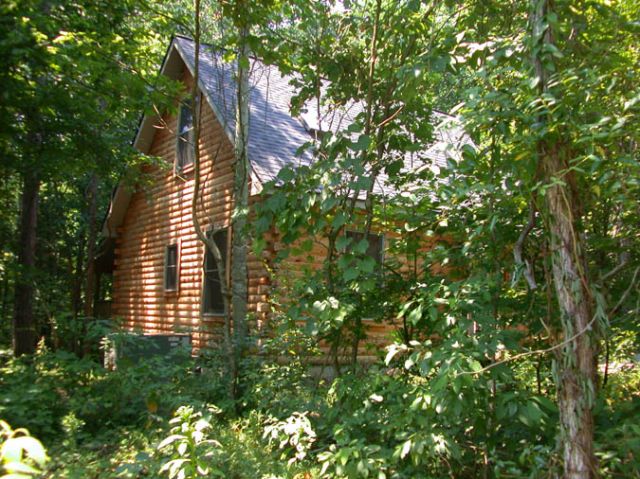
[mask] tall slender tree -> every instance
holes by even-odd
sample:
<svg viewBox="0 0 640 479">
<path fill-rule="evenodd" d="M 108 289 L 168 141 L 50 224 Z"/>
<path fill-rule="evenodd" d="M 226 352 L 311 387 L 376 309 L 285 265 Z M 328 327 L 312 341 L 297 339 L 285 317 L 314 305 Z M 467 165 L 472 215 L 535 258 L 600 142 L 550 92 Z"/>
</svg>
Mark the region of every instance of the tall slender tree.
<svg viewBox="0 0 640 479">
<path fill-rule="evenodd" d="M 249 52 L 250 18 L 246 13 L 249 7 L 244 0 L 238 0 L 235 5 L 233 18 L 237 33 L 236 82 L 236 102 L 234 148 L 234 185 L 233 190 L 234 210 L 233 214 L 232 259 L 233 263 L 232 280 L 232 298 L 233 320 L 238 360 L 245 350 L 248 333 L 247 303 L 248 299 L 248 268 L 247 263 L 249 247 L 249 241 L 247 226 L 247 221 L 249 210 L 249 184 L 251 180 L 251 169 L 249 159 L 250 66 Z"/>
<path fill-rule="evenodd" d="M 24 2 L 3 4 L 0 8 L 0 23 L 2 27 L 1 57 L 5 66 L 0 74 L 4 95 L 0 108 L 0 143 L 7 173 L 21 178 L 21 217 L 16 235 L 17 269 L 14 305 L 14 350 L 16 354 L 33 353 L 39 328 L 34 311 L 37 303 L 36 292 L 40 259 L 36 255 L 39 196 L 45 186 L 94 172 L 108 177 L 114 170 L 122 172 L 122 158 L 132 158 L 126 125 L 135 123 L 133 110 L 125 105 L 141 104 L 140 100 L 144 98 L 144 70 L 149 66 L 147 56 L 141 54 L 149 34 L 145 26 L 133 20 L 145 7 L 144 2 L 112 2 L 107 5 L 93 2 L 76 2 L 72 8 L 65 2 L 57 0 L 29 0 Z"/>
</svg>

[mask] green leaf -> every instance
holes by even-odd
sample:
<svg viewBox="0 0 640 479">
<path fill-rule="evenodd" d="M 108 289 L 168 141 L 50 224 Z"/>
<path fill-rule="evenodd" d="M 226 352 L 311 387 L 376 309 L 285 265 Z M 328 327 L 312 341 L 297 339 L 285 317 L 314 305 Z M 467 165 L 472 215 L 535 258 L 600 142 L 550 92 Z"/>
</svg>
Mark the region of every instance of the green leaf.
<svg viewBox="0 0 640 479">
<path fill-rule="evenodd" d="M 343 226 L 347 223 L 347 216 L 344 212 L 340 211 L 338 211 L 334 217 L 331 223 L 332 228 L 337 229 Z"/>
<path fill-rule="evenodd" d="M 396 161 L 391 162 L 385 166 L 385 172 L 390 176 L 394 176 L 398 174 L 404 165 L 404 161 L 398 160 Z"/>
<path fill-rule="evenodd" d="M 387 354 L 384 361 L 386 365 L 389 365 L 395 356 L 396 355 L 400 352 L 401 348 L 396 344 L 391 344 L 393 345 L 389 346 Z"/>
<path fill-rule="evenodd" d="M 408 322 L 412 325 L 416 326 L 422 318 L 423 309 L 423 305 L 422 304 L 418 304 L 418 306 L 411 311 L 407 317 Z"/>
<path fill-rule="evenodd" d="M 179 435 L 175 434 L 169 436 L 162 441 L 160 443 L 157 447 L 158 450 L 162 449 L 172 444 L 177 441 L 182 440 L 186 440 L 186 437 L 183 435 Z"/>
<path fill-rule="evenodd" d="M 284 182 L 289 182 L 295 178 L 295 173 L 291 168 L 285 167 L 280 170 L 278 174 L 278 178 Z"/>
<path fill-rule="evenodd" d="M 9 462 L 21 462 L 24 456 L 31 459 L 41 466 L 44 465 L 47 459 L 46 452 L 42 444 L 35 438 L 27 436 L 9 438 L 2 446 L 0 453 L 0 457 L 2 457 Z"/>
<path fill-rule="evenodd" d="M 338 251 L 342 251 L 346 250 L 346 247 L 351 243 L 351 239 L 346 236 L 340 236 L 336 241 L 336 248 Z"/>
<path fill-rule="evenodd" d="M 476 372 L 482 370 L 482 366 L 480 362 L 474 359 L 470 359 L 469 362 L 469 364 L 471 371 Z"/>
<path fill-rule="evenodd" d="M 343 278 L 346 282 L 354 280 L 359 276 L 359 272 L 357 268 L 353 268 L 346 269 L 343 273 Z"/>
<path fill-rule="evenodd" d="M 244 56 L 240 56 L 239 60 L 238 60 L 240 68 L 248 70 L 250 67 L 250 62 L 248 57 Z"/>
<path fill-rule="evenodd" d="M 28 477 L 38 474 L 39 472 L 38 470 L 31 466 L 22 462 L 9 462 L 4 464 L 4 467 L 9 473 L 24 474 Z M 3 479 L 7 476 L 2 476 Z"/>
<path fill-rule="evenodd" d="M 362 151 L 367 150 L 371 143 L 371 138 L 367 135 L 364 134 L 360 135 L 357 141 L 350 144 L 348 147 L 354 151 Z"/>
<path fill-rule="evenodd" d="M 405 441 L 401 448 L 400 457 L 403 459 L 410 453 L 412 444 L 412 442 L 409 438 L 409 440 Z"/>
<path fill-rule="evenodd" d="M 442 374 L 432 383 L 431 387 L 434 392 L 436 392 L 444 389 L 448 383 L 448 378 L 445 374 Z"/>
</svg>

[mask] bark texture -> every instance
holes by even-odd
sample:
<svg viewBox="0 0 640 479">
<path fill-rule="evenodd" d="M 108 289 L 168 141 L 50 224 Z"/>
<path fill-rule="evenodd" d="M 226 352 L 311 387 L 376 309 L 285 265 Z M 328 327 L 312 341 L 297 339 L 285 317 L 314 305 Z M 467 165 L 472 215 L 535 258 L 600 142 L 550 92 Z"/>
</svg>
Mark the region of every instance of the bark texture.
<svg viewBox="0 0 640 479">
<path fill-rule="evenodd" d="M 23 178 L 23 188 L 21 198 L 21 208 L 19 230 L 18 263 L 20 268 L 15 287 L 15 301 L 13 323 L 13 348 L 15 356 L 34 353 L 37 340 L 33 307 L 34 293 L 33 273 L 35 266 L 35 258 L 37 227 L 37 213 L 40 185 L 40 181 L 37 174 L 33 172 L 26 172 Z"/>
<path fill-rule="evenodd" d="M 564 341 L 557 358 L 556 381 L 565 479 L 591 479 L 597 477 L 597 463 L 594 453 L 593 443 L 594 425 L 593 416 L 597 379 L 597 338 L 593 304 L 584 246 L 580 226 L 581 209 L 577 193 L 575 172 L 570 169 L 571 149 L 567 139 L 563 138 L 561 128 L 554 135 L 538 140 L 538 166 L 547 186 L 544 195 L 546 227 L 550 235 L 552 262 L 552 276 L 560 313 Z M 557 47 L 552 25 L 548 18 L 558 15 L 553 0 L 532 0 L 531 21 L 534 44 L 533 65 L 538 81 L 540 98 L 549 94 L 560 100 L 561 92 L 550 89 L 549 77 L 560 68 L 549 54 L 550 46 Z M 551 113 L 542 113 L 538 119 L 540 124 L 552 122 Z"/>
<path fill-rule="evenodd" d="M 547 190 L 545 200 L 548 213 L 548 226 L 551 236 L 553 282 L 560 309 L 564 339 L 575 338 L 565 345 L 560 356 L 557 371 L 558 404 L 559 408 L 565 479 L 590 479 L 598 476 L 593 446 L 594 431 L 593 412 L 597 374 L 597 343 L 594 333 L 593 310 L 583 246 L 576 224 L 578 204 L 570 188 L 565 184 L 558 183 Z M 566 181 L 567 163 L 561 150 L 556 145 L 543 149 L 542 160 L 548 180 L 564 175 Z"/>
<path fill-rule="evenodd" d="M 87 191 L 88 220 L 88 228 L 86 268 L 85 297 L 84 309 L 85 321 L 94 316 L 94 297 L 96 284 L 95 263 L 94 265 L 95 255 L 95 249 L 97 232 L 96 223 L 97 205 L 98 183 L 97 175 L 93 174 L 90 179 Z"/>
</svg>

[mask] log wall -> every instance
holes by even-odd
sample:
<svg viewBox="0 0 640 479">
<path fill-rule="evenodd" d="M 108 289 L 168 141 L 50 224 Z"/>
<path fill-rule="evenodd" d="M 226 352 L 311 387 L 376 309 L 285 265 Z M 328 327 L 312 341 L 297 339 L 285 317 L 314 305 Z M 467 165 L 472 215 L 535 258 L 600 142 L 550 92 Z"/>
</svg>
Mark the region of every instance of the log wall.
<svg viewBox="0 0 640 479">
<path fill-rule="evenodd" d="M 221 341 L 223 316 L 203 314 L 201 308 L 205 247 L 197 237 L 192 219 L 192 202 L 194 191 L 194 173 L 192 167 L 179 175 L 174 172 L 177 123 L 176 115 L 167 114 L 158 123 L 149 154 L 160 158 L 163 165 L 144 168 L 146 187 L 140 187 L 133 195 L 117 238 L 113 290 L 113 316 L 122 319 L 125 328 L 150 333 L 191 332 L 196 349 L 207 346 L 213 346 Z M 233 147 L 207 102 L 203 98 L 202 109 L 200 148 L 201 154 L 201 184 L 198 205 L 198 217 L 204 231 L 212 228 L 229 227 L 232 208 L 233 170 Z M 262 263 L 250 256 L 249 261 L 249 309 L 260 322 L 264 319 L 268 285 Z M 178 244 L 178 287 L 176 291 L 164 291 L 164 262 L 165 248 L 171 244 Z M 183 78 L 188 88 L 192 83 L 192 77 L 186 71 Z M 228 258 L 230 256 L 232 232 L 229 228 Z"/>
<path fill-rule="evenodd" d="M 223 317 L 203 314 L 201 308 L 205 247 L 198 239 L 193 225 L 191 208 L 194 191 L 193 168 L 178 175 L 174 172 L 177 123 L 176 115 L 167 114 L 158 123 L 149 154 L 161 158 L 162 165 L 145 167 L 144 172 L 149 180 L 133 194 L 123 222 L 119 230 L 116 244 L 112 310 L 114 317 L 121 318 L 125 328 L 150 334 L 158 333 L 191 332 L 195 350 L 221 344 Z M 210 229 L 212 221 L 216 228 L 229 227 L 232 206 L 233 170 L 233 146 L 204 98 L 201 103 L 202 109 L 200 149 L 201 153 L 201 192 L 198 204 L 198 217 L 204 230 Z M 279 250 L 275 235 L 271 235 L 263 260 L 250 255 L 248 263 L 249 279 L 249 309 L 259 329 L 268 317 L 271 281 L 263 262 Z M 278 274 L 293 277 L 301 275 L 304 268 L 321 269 L 326 255 L 326 245 L 321 241 L 317 241 L 311 253 L 290 258 L 278 266 Z M 373 359 L 389 341 L 394 327 L 391 323 L 383 325 L 367 322 L 369 341 L 359 349 L 364 360 Z M 164 291 L 164 258 L 166 246 L 178 243 L 178 287 L 176 291 Z M 185 71 L 183 79 L 188 89 L 192 83 L 192 77 Z M 281 288 L 278 300 L 286 300 L 286 288 Z M 232 232 L 229 228 L 228 258 L 230 257 Z M 233 266 L 228 261 L 227 272 Z"/>
</svg>

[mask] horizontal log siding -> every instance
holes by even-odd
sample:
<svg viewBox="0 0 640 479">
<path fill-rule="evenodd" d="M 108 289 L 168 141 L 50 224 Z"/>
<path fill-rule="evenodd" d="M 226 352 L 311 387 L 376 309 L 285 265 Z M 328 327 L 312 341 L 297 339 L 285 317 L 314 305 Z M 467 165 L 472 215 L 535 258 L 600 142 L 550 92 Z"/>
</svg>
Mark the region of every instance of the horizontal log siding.
<svg viewBox="0 0 640 479">
<path fill-rule="evenodd" d="M 191 215 L 194 181 L 192 171 L 180 176 L 174 174 L 177 120 L 176 115 L 165 115 L 158 125 L 149 153 L 164 160 L 163 165 L 143 168 L 149 179 L 133 195 L 122 225 L 118 230 L 116 249 L 112 308 L 114 317 L 121 318 L 125 328 L 151 334 L 158 333 L 191 332 L 195 349 L 219 344 L 222 339 L 223 317 L 203 315 L 201 311 L 202 271 L 205 247 L 196 236 Z M 201 140 L 201 198 L 199 202 L 198 215 L 204 229 L 211 227 L 211 217 L 216 227 L 229 227 L 232 208 L 233 169 L 233 147 L 207 102 L 202 100 Z M 255 320 L 254 327 L 261 329 L 268 315 L 272 293 L 277 292 L 277 301 L 287 301 L 288 293 L 287 281 L 301 276 L 305 268 L 316 270 L 321 269 L 326 255 L 326 244 L 321 241 L 315 243 L 311 252 L 298 257 L 290 257 L 277 267 L 277 274 L 281 279 L 278 284 L 273 284 L 266 268 L 281 247 L 273 234 L 269 234 L 267 248 L 261 259 L 250 254 L 248 259 L 249 285 L 249 310 Z M 360 348 L 361 360 L 372 360 L 388 342 L 395 327 L 392 323 L 380 324 L 368 322 L 368 342 Z M 164 257 L 166 245 L 179 244 L 178 291 L 170 292 L 164 291 Z M 190 86 L 192 79 L 186 71 L 184 77 L 186 87 Z M 229 234 L 229 256 L 232 238 Z M 319 358 L 319 364 L 327 358 Z M 258 199 L 252 196 L 252 203 Z"/>
<path fill-rule="evenodd" d="M 162 166 L 146 167 L 143 172 L 149 177 L 145 188 L 139 188 L 133 195 L 117 239 L 114 277 L 113 316 L 121 318 L 126 329 L 152 333 L 191 332 L 195 349 L 217 344 L 221 341 L 223 317 L 201 314 L 202 270 L 205 248 L 196 235 L 191 215 L 194 182 L 192 170 L 181 176 L 174 175 L 173 167 L 175 158 L 177 119 L 175 115 L 165 115 L 158 125 L 149 153 L 164 160 Z M 232 144 L 217 121 L 208 103 L 203 100 L 201 126 L 201 197 L 197 214 L 205 230 L 211 227 L 211 217 L 216 227 L 229 227 L 232 208 L 233 168 L 234 157 Z M 264 321 L 268 289 L 266 275 L 261 262 L 249 257 L 249 311 L 255 314 L 260 323 Z M 178 291 L 170 292 L 164 291 L 164 257 L 166 245 L 179 244 Z M 191 76 L 185 72 L 184 81 L 188 88 L 192 82 Z"/>
<path fill-rule="evenodd" d="M 273 283 L 271 287 L 276 290 L 279 300 L 285 302 L 294 297 L 291 293 L 293 282 L 305 275 L 305 271 L 319 271 L 323 269 L 328 249 L 328 241 L 323 238 L 315 238 L 311 250 L 298 255 L 291 255 L 278 264 L 269 264 L 279 281 Z M 360 345 L 358 357 L 361 362 L 372 362 L 386 354 L 385 347 L 391 343 L 396 329 L 401 326 L 400 322 L 391 317 L 386 322 L 380 323 L 365 319 L 364 323 L 367 337 Z M 392 256 L 388 250 L 390 242 L 400 237 L 396 232 L 382 231 L 374 226 L 370 232 L 384 235 L 384 256 L 385 260 L 397 261 L 400 265 L 400 272 L 408 276 L 413 270 L 413 264 L 404 256 Z M 319 346 L 325 357 L 315 358 L 313 362 L 317 364 L 330 364 L 331 360 L 328 356 L 330 346 L 322 341 Z M 268 244 L 268 258 L 272 258 L 285 247 L 280 241 L 272 239 Z M 351 340 L 345 337 L 344 348 L 340 353 L 343 362 L 350 361 Z M 433 247 L 433 239 L 425 238 L 421 250 L 426 251 Z M 352 231 L 364 231 L 364 224 L 354 224 L 345 229 Z M 291 249 L 299 248 L 305 237 L 290 245 Z M 300 327 L 304 327 L 304 323 L 300 323 Z"/>
</svg>

